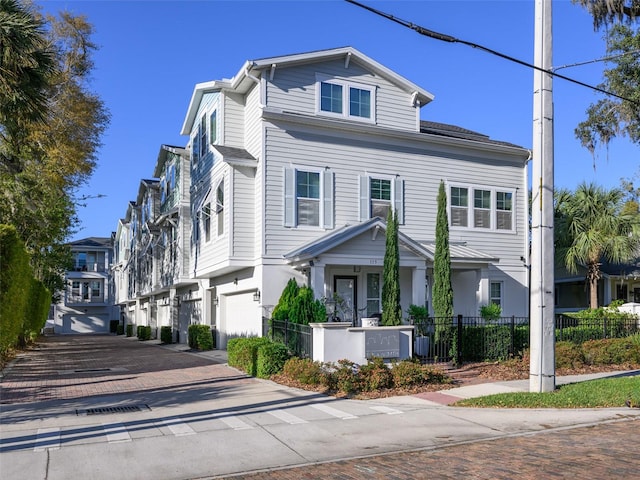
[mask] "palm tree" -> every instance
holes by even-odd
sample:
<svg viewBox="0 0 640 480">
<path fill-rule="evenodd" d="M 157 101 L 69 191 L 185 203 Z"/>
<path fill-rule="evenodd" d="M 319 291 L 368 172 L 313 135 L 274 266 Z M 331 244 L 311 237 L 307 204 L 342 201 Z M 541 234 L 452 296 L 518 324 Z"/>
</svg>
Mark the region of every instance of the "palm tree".
<svg viewBox="0 0 640 480">
<path fill-rule="evenodd" d="M 0 0 L 0 136 L 7 142 L 17 143 L 24 121 L 45 120 L 48 100 L 47 90 L 50 78 L 56 67 L 55 57 L 46 35 L 43 21 L 36 13 L 16 0 Z M 6 160 L 14 164 L 14 158 L 8 154 Z"/>
<path fill-rule="evenodd" d="M 573 194 L 564 193 L 556 197 L 556 247 L 558 256 L 571 273 L 577 273 L 579 265 L 587 268 L 586 280 L 590 289 L 590 308 L 598 308 L 597 284 L 601 276 L 601 262 L 621 263 L 628 262 L 637 256 L 640 249 L 640 214 L 623 212 L 624 200 L 624 192 L 619 189 L 607 190 L 594 184 L 581 183 Z"/>
</svg>

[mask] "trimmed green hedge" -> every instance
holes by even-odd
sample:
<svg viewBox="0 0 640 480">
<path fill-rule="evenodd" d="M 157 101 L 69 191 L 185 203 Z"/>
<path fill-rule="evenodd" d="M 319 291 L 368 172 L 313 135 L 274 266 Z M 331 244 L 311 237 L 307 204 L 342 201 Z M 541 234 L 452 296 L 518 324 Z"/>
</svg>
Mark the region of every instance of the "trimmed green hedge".
<svg viewBox="0 0 640 480">
<path fill-rule="evenodd" d="M 130 323 L 126 325 L 126 336 L 128 337 L 132 337 L 133 335 L 133 324 Z"/>
<path fill-rule="evenodd" d="M 160 338 L 162 343 L 165 344 L 169 344 L 173 343 L 172 336 L 172 330 L 171 326 L 162 326 L 161 329 Z"/>
<path fill-rule="evenodd" d="M 262 378 L 269 378 L 270 376 L 281 372 L 286 362 L 290 357 L 287 347 L 283 344 L 270 342 L 259 346 L 257 350 L 256 373 L 257 377 Z"/>
<path fill-rule="evenodd" d="M 29 263 L 29 256 L 22 241 L 19 237 L 14 226 L 6 225 L 0 225 L 0 355 L 5 355 L 8 350 L 20 343 L 24 344 L 34 339 L 44 326 L 51 302 L 51 294 L 41 282 L 35 279 Z"/>
<path fill-rule="evenodd" d="M 248 338 L 235 338 L 231 339 L 227 342 L 228 364 L 243 371 L 252 376 L 256 376 L 257 372 L 257 366 L 258 348 L 271 342 L 267 337 L 250 337 Z"/>
<path fill-rule="evenodd" d="M 21 338 L 20 343 L 24 345 L 35 340 L 45 326 L 51 304 L 51 296 L 50 292 L 41 281 L 31 278 L 31 287 L 29 293 L 29 301 L 26 307 Z"/>
<path fill-rule="evenodd" d="M 110 320 L 109 325 L 109 329 L 110 333 L 117 333 L 118 326 L 119 324 L 119 320 Z"/>
<path fill-rule="evenodd" d="M 511 348 L 511 327 L 508 325 L 485 325 L 483 326 L 466 327 L 462 329 L 462 358 L 466 361 L 476 361 L 503 360 L 509 358 L 510 353 L 516 354 L 528 347 L 529 341 L 529 327 L 520 325 L 514 327 L 513 333 L 514 337 L 513 346 L 515 352 L 510 352 Z"/>
<path fill-rule="evenodd" d="M 139 340 L 143 341 L 150 340 L 151 338 L 151 327 L 149 326 L 138 326 L 137 329 L 137 336 Z"/>
<path fill-rule="evenodd" d="M 190 348 L 200 350 L 213 350 L 213 340 L 211 327 L 208 325 L 202 325 L 194 324 L 189 326 L 188 331 L 188 343 Z"/>
</svg>

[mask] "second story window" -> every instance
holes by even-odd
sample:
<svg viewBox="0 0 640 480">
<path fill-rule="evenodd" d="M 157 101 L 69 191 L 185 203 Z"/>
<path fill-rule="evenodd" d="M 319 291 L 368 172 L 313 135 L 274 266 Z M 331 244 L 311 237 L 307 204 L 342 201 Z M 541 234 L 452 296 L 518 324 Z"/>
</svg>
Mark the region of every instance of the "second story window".
<svg viewBox="0 0 640 480">
<path fill-rule="evenodd" d="M 354 83 L 349 81 L 338 79 L 329 78 L 322 75 L 318 75 L 317 88 L 317 113 L 319 114 L 352 119 L 357 120 L 371 122 L 375 122 L 375 87 L 367 85 Z"/>
<path fill-rule="evenodd" d="M 391 198 L 391 180 L 386 179 L 370 178 L 370 205 L 371 217 L 379 217 L 386 220 L 388 214 L 392 204 Z"/>
<path fill-rule="evenodd" d="M 474 227 L 479 228 L 491 228 L 491 191 L 478 189 L 474 191 Z"/>
<path fill-rule="evenodd" d="M 224 181 L 221 181 L 216 190 L 216 210 L 217 232 L 218 236 L 224 235 Z"/>
<path fill-rule="evenodd" d="M 500 230 L 511 230 L 513 225 L 512 218 L 512 212 L 513 194 L 510 192 L 496 192 L 496 228 Z"/>
<path fill-rule="evenodd" d="M 296 171 L 296 212 L 298 225 L 319 226 L 320 218 L 320 176 L 319 172 Z"/>
<path fill-rule="evenodd" d="M 207 122 L 206 115 L 203 115 L 200 122 L 199 131 L 199 142 L 200 148 L 199 157 L 202 158 L 206 155 L 208 151 L 207 134 Z"/>
<path fill-rule="evenodd" d="M 392 208 L 398 213 L 398 220 L 400 224 L 404 224 L 404 182 L 402 178 L 382 175 L 370 175 L 360 177 L 360 220 L 363 221 L 375 217 L 379 217 L 386 221 L 389 212 Z"/>
<path fill-rule="evenodd" d="M 303 226 L 333 228 L 333 173 L 327 169 L 307 168 L 285 168 L 285 196 L 284 200 L 285 208 L 285 227 Z"/>
<path fill-rule="evenodd" d="M 472 228 L 477 229 L 512 232 L 515 228 L 514 215 L 514 191 L 509 191 L 494 189 L 490 187 L 456 186 L 452 185 L 449 189 L 450 203 L 450 227 Z M 471 209 L 470 198 L 474 201 Z"/>
</svg>

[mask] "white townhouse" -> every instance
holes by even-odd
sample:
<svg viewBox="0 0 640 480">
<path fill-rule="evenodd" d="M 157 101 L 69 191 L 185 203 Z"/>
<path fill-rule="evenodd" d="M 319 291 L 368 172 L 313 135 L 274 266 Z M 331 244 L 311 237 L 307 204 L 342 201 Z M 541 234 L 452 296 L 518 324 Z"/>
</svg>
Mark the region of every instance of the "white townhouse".
<svg viewBox="0 0 640 480">
<path fill-rule="evenodd" d="M 115 259 L 113 267 L 116 289 L 116 303 L 120 307 L 122 321 L 127 324 L 152 326 L 153 336 L 159 336 L 158 328 L 171 325 L 175 341 L 186 343 L 188 326 L 192 323 L 200 323 L 201 300 L 198 292 L 205 290 L 189 275 L 191 222 L 189 198 L 190 178 L 190 165 L 188 153 L 181 147 L 161 145 L 154 171 L 154 179 L 141 181 L 137 201 L 129 203 L 125 218 L 120 219 L 115 237 Z"/>
<path fill-rule="evenodd" d="M 109 333 L 110 320 L 119 320 L 118 308 L 114 306 L 114 283 L 111 275 L 110 266 L 113 260 L 113 237 L 89 237 L 69 243 L 74 264 L 65 274 L 66 290 L 62 292 L 58 303 L 52 305 L 51 318 L 47 321 L 46 328 L 52 329 L 54 333 L 70 334 L 91 333 Z"/>
<path fill-rule="evenodd" d="M 199 303 L 196 322 L 214 325 L 218 332 L 218 347 L 225 348 L 228 337 L 261 334 L 262 316 L 268 316 L 290 277 L 312 287 L 317 298 L 339 295 L 348 302 L 351 317 L 355 319 L 380 313 L 386 214 L 392 208 L 399 212 L 401 301 L 404 312 L 413 303 L 431 305 L 437 193 L 441 180 L 445 183 L 448 201 L 455 314 L 477 317 L 480 306 L 493 302 L 501 304 L 504 315 L 528 316 L 528 212 L 527 149 L 461 128 L 420 119 L 421 109 L 434 99 L 432 94 L 353 48 L 349 47 L 247 61 L 233 78 L 197 84 L 188 107 L 181 133 L 189 137 L 191 226 L 187 274 L 199 287 L 188 295 Z"/>
</svg>

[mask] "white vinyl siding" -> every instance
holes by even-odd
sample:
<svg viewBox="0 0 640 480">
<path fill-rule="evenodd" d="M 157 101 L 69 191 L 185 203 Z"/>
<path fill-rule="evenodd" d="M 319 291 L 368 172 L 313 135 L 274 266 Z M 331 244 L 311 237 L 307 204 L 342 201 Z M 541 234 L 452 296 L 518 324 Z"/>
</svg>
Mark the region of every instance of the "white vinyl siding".
<svg viewBox="0 0 640 480">
<path fill-rule="evenodd" d="M 411 105 L 411 92 L 403 91 L 386 79 L 378 75 L 373 75 L 367 71 L 355 61 L 351 61 L 347 69 L 344 60 L 337 60 L 317 64 L 301 65 L 289 67 L 276 67 L 273 79 L 267 83 L 267 106 L 279 110 L 316 116 L 318 112 L 317 80 L 319 75 L 323 78 L 332 79 L 352 85 L 357 88 L 359 84 L 365 88 L 375 87 L 375 100 L 371 99 L 372 106 L 370 122 L 375 120 L 376 125 L 397 130 L 410 131 L 416 131 L 416 107 Z M 348 109 L 348 103 L 342 107 Z"/>
<path fill-rule="evenodd" d="M 520 265 L 526 242 L 526 218 L 516 214 L 518 205 L 526 204 L 525 189 L 516 187 L 523 185 L 525 176 L 524 161 L 493 153 L 490 160 L 470 154 L 474 151 L 457 151 L 450 147 L 438 151 L 434 145 L 420 142 L 396 144 L 374 137 L 354 139 L 348 131 L 337 132 L 321 131 L 313 134 L 303 127 L 298 130 L 288 125 L 287 131 L 272 126 L 265 129 L 265 154 L 269 160 L 265 171 L 266 203 L 263 209 L 257 208 L 264 216 L 265 255 L 277 257 L 316 238 L 318 234 L 314 229 L 299 229 L 283 228 L 284 196 L 284 170 L 304 158 L 305 164 L 319 169 L 329 166 L 334 173 L 334 226 L 352 225 L 369 218 L 366 195 L 363 208 L 359 208 L 360 200 L 361 182 L 368 186 L 365 170 L 373 176 L 400 177 L 404 198 L 403 207 L 402 232 L 415 239 L 433 239 L 437 207 L 436 201 L 440 180 L 444 180 L 448 185 L 469 187 L 463 183 L 472 175 L 480 184 L 494 185 L 493 190 L 513 193 L 513 235 L 503 235 L 505 231 L 452 227 L 451 240 L 494 256 L 505 262 Z M 367 213 L 362 218 L 360 210 Z M 402 198 L 398 189 L 398 200 Z"/>
</svg>

